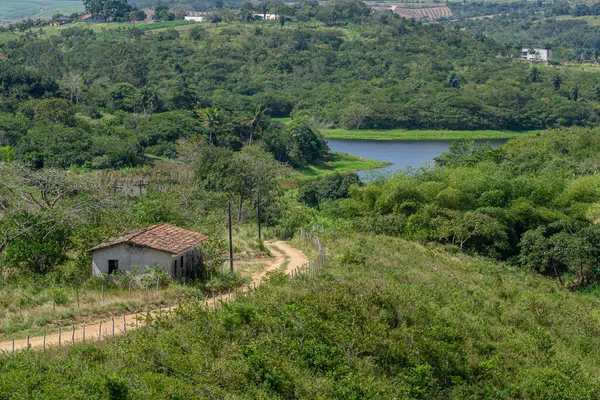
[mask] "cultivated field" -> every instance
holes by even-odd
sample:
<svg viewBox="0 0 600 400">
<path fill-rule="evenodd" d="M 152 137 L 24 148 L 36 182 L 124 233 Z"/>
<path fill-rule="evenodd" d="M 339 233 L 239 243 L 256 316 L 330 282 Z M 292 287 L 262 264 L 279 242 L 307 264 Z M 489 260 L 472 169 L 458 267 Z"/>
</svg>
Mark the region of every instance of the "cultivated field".
<svg viewBox="0 0 600 400">
<path fill-rule="evenodd" d="M 28 18 L 48 18 L 57 13 L 70 14 L 76 12 L 83 12 L 84 8 L 81 0 L 2 0 L 0 3 L 0 23 L 11 22 Z"/>
<path fill-rule="evenodd" d="M 405 18 L 409 18 L 421 20 L 422 19 L 426 19 L 430 21 L 436 20 L 442 18 L 448 18 L 452 16 L 451 10 L 447 7 L 445 3 L 398 3 L 385 2 L 381 3 L 367 3 L 375 10 L 381 11 L 390 10 L 399 15 Z"/>
</svg>

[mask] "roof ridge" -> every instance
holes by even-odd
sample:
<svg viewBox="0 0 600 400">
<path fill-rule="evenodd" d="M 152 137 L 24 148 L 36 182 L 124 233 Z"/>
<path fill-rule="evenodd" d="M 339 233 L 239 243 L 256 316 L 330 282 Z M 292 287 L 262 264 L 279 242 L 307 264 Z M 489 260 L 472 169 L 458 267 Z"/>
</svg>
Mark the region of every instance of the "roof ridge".
<svg viewBox="0 0 600 400">
<path fill-rule="evenodd" d="M 163 223 L 164 224 L 159 224 L 153 225 L 137 232 L 133 234 L 130 236 L 125 235 L 125 237 L 128 239 L 126 240 L 131 240 L 137 237 L 142 234 L 146 233 L 155 229 L 160 226 L 164 225 L 168 225 Z"/>
</svg>

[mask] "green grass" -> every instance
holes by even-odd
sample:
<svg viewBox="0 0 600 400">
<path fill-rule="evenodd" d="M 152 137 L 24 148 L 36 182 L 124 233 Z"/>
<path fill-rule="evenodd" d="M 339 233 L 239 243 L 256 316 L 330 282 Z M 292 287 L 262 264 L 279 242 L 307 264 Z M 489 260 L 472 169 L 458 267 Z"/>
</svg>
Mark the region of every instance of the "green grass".
<svg viewBox="0 0 600 400">
<path fill-rule="evenodd" d="M 442 130 L 406 130 L 402 129 L 386 130 L 359 130 L 331 129 L 324 132 L 325 138 L 336 139 L 357 139 L 380 140 L 448 140 L 471 139 L 509 139 L 524 136 L 530 136 L 542 131 L 537 130 L 517 132 L 513 131 L 487 130 L 472 131 L 466 130 L 462 131 Z"/>
<path fill-rule="evenodd" d="M 274 121 L 286 124 L 286 125 L 289 124 L 292 120 L 292 118 L 290 117 L 284 117 L 282 118 L 270 118 Z"/>
<path fill-rule="evenodd" d="M 343 153 L 331 153 L 328 158 L 308 167 L 294 170 L 296 171 L 295 177 L 305 179 L 314 179 L 334 172 L 345 173 L 371 169 L 382 168 L 392 164 L 384 162 L 360 157 Z"/>
<path fill-rule="evenodd" d="M 195 301 L 186 303 L 173 314 L 173 319 L 166 318 L 102 345 L 81 345 L 42 352 L 22 352 L 0 358 L 0 392 L 7 398 L 178 398 L 413 399 L 597 399 L 600 393 L 600 330 L 600 303 L 597 294 L 570 292 L 553 281 L 536 274 L 435 246 L 423 245 L 388 236 L 331 232 L 320 235 L 329 253 L 324 273 L 314 278 L 299 277 L 291 282 L 278 273 L 256 295 L 244 298 L 215 313 L 200 309 Z"/>
<path fill-rule="evenodd" d="M 83 12 L 84 8 L 81 0 L 2 0 L 0 3 L 0 23 L 8 22 L 12 22 L 23 19 L 30 18 L 46 18 L 58 13 L 69 14 L 77 12 Z"/>
</svg>

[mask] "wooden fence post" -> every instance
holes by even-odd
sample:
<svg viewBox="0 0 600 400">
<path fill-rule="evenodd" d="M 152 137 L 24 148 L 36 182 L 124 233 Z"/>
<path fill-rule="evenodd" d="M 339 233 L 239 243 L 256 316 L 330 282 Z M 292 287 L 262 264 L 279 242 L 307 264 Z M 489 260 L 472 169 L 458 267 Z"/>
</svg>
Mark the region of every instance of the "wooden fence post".
<svg viewBox="0 0 600 400">
<path fill-rule="evenodd" d="M 104 285 L 102 285 L 101 290 L 101 300 L 103 304 L 104 302 L 104 297 L 105 299 L 104 292 Z"/>
<path fill-rule="evenodd" d="M 27 349 L 31 348 L 30 347 L 30 335 L 27 335 Z"/>
<path fill-rule="evenodd" d="M 98 340 L 102 340 L 102 324 L 103 322 L 101 318 L 99 326 L 99 331 Z"/>
<path fill-rule="evenodd" d="M 126 316 L 124 312 L 123 315 L 123 333 L 126 333 Z"/>
<path fill-rule="evenodd" d="M 138 313 L 136 309 L 135 316 L 135 322 L 136 330 L 140 329 L 139 328 L 138 321 Z"/>
<path fill-rule="evenodd" d="M 213 304 L 213 311 L 216 311 L 216 297 L 214 292 L 212 292 Z"/>
<path fill-rule="evenodd" d="M 71 339 L 72 345 L 74 345 L 75 335 L 75 331 L 74 324 L 72 324 L 72 335 Z"/>
</svg>

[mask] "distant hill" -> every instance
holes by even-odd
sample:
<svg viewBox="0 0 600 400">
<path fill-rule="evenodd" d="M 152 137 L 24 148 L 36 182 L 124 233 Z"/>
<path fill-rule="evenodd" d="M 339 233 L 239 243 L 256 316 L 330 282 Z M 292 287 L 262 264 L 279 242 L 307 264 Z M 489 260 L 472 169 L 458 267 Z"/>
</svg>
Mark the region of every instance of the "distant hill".
<svg viewBox="0 0 600 400">
<path fill-rule="evenodd" d="M 76 12 L 82 12 L 84 8 L 81 0 L 2 0 L 0 3 L 0 23 L 12 22 L 28 18 L 48 18 L 57 13 L 70 14 Z"/>
</svg>

